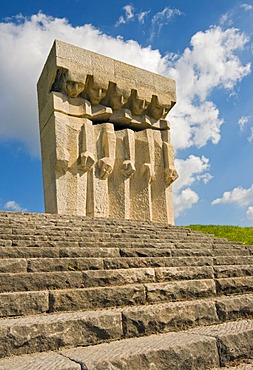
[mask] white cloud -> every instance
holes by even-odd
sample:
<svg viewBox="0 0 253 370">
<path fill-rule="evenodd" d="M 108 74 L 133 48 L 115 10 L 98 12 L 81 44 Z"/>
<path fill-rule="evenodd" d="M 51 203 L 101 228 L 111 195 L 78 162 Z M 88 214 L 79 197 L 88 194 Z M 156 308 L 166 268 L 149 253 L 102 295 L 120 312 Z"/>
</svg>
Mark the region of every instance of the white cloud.
<svg viewBox="0 0 253 370">
<path fill-rule="evenodd" d="M 143 24 L 145 19 L 150 12 L 151 11 L 145 11 L 138 13 L 137 16 L 139 23 Z"/>
<path fill-rule="evenodd" d="M 119 20 L 118 20 L 115 25 L 117 28 L 120 24 L 124 24 L 131 20 L 133 20 L 134 16 L 134 7 L 131 5 L 127 5 L 122 8 L 125 12 L 125 16 L 120 16 Z"/>
<path fill-rule="evenodd" d="M 189 188 L 185 188 L 187 189 L 182 190 L 182 192 L 178 193 L 175 194 L 174 197 L 175 217 L 177 217 L 184 213 L 186 210 L 190 209 L 193 205 L 199 201 L 199 197 L 198 194 L 191 189 Z"/>
<path fill-rule="evenodd" d="M 38 125 L 37 101 L 36 84 L 54 39 L 59 39 L 88 49 L 158 73 L 164 74 L 167 69 L 167 58 L 162 58 L 158 50 L 153 50 L 149 47 L 143 48 L 136 42 L 131 40 L 125 42 L 120 38 L 109 37 L 90 25 L 86 25 L 79 27 L 72 27 L 67 20 L 50 17 L 43 14 L 38 14 L 28 18 L 19 17 L 18 22 L 15 18 L 7 23 L 0 23 L 0 80 L 5 92 L 1 95 L 0 114 L 1 119 L 0 132 L 0 139 L 17 139 L 23 142 L 32 154 L 39 155 L 40 151 Z"/>
<path fill-rule="evenodd" d="M 253 141 L 253 129 L 251 126 L 250 131 L 250 136 L 248 137 L 248 141 L 251 142 Z"/>
<path fill-rule="evenodd" d="M 240 7 L 247 11 L 253 10 L 253 5 L 246 3 L 244 3 L 240 5 Z"/>
<path fill-rule="evenodd" d="M 219 87 L 231 92 L 237 83 L 250 73 L 250 64 L 243 65 L 236 54 L 238 50 L 243 50 L 248 39 L 244 34 L 233 28 L 230 28 L 225 31 L 218 27 L 214 27 L 204 32 L 199 32 L 194 35 L 191 40 L 191 48 L 186 48 L 181 57 L 175 62 L 173 67 L 169 71 L 171 76 L 176 79 L 177 83 L 178 104 L 174 107 L 170 114 L 170 119 L 173 125 L 172 138 L 176 148 L 181 149 L 189 147 L 193 145 L 200 147 L 206 144 L 209 140 L 215 145 L 220 139 L 220 127 L 224 121 L 219 114 L 219 110 L 213 102 L 208 99 L 212 92 Z"/>
<path fill-rule="evenodd" d="M 220 23 L 221 25 L 232 26 L 233 22 L 233 12 L 226 12 L 226 13 L 222 15 L 220 19 Z"/>
<path fill-rule="evenodd" d="M 24 208 L 23 208 L 16 202 L 12 200 L 10 201 L 8 201 L 4 206 L 5 209 L 10 211 L 19 212 L 24 212 L 28 210 Z"/>
<path fill-rule="evenodd" d="M 153 17 L 151 21 L 151 32 L 150 39 L 152 40 L 155 36 L 159 36 L 162 27 L 170 22 L 172 18 L 178 15 L 182 15 L 183 13 L 178 9 L 172 9 L 168 7 L 166 7 L 161 11 L 156 13 Z"/>
<path fill-rule="evenodd" d="M 122 8 L 124 9 L 126 14 L 125 15 L 127 20 L 129 20 L 133 18 L 134 16 L 134 10 L 133 6 L 129 5 L 127 5 Z"/>
<path fill-rule="evenodd" d="M 249 220 L 253 221 L 253 206 L 249 206 L 251 207 L 248 207 L 246 214 L 248 220 Z"/>
<path fill-rule="evenodd" d="M 237 123 L 239 126 L 241 131 L 242 129 L 243 131 L 244 126 L 247 124 L 248 124 L 250 117 L 251 116 L 241 116 Z"/>
<path fill-rule="evenodd" d="M 221 204 L 235 204 L 239 206 L 249 206 L 252 202 L 253 204 L 253 184 L 249 189 L 245 189 L 241 187 L 239 187 L 235 188 L 231 191 L 224 192 L 223 196 L 220 198 L 215 199 L 212 203 L 212 205 Z"/>
<path fill-rule="evenodd" d="M 179 178 L 176 181 L 174 185 L 174 191 L 178 191 L 184 187 L 192 185 L 196 180 L 207 180 L 207 177 L 211 178 L 211 175 L 207 172 L 210 166 L 207 158 L 203 156 L 199 157 L 192 155 L 190 155 L 186 160 L 178 159 L 175 160 L 175 166 L 179 174 Z M 203 173 L 205 174 L 203 178 Z"/>
<path fill-rule="evenodd" d="M 179 174 L 179 177 L 176 181 L 173 186 L 174 198 L 175 216 L 177 217 L 182 214 L 185 210 L 190 209 L 192 205 L 198 202 L 199 198 L 198 194 L 189 187 L 196 182 L 202 181 L 206 184 L 212 177 L 208 171 L 210 166 L 206 157 L 197 157 L 191 154 L 186 160 L 178 159 L 175 160 L 175 165 Z"/>
</svg>

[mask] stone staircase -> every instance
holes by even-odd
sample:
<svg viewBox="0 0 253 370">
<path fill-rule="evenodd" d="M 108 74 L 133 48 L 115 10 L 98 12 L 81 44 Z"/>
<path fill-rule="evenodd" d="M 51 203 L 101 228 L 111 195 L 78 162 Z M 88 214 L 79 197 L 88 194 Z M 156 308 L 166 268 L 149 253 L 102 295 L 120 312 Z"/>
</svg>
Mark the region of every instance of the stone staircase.
<svg viewBox="0 0 253 370">
<path fill-rule="evenodd" d="M 94 370 L 130 370 L 217 369 L 223 367 L 234 369 L 253 369 L 253 246 L 247 246 L 195 232 L 186 228 L 135 221 L 120 221 L 42 214 L 0 212 L 0 370 L 8 370 Z"/>
</svg>

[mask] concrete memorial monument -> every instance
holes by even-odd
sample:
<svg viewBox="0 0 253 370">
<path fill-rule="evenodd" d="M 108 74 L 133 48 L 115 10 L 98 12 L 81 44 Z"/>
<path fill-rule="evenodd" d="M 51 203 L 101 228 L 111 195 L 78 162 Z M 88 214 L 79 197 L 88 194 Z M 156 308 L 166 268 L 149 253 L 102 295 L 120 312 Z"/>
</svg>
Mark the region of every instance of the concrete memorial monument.
<svg viewBox="0 0 253 370">
<path fill-rule="evenodd" d="M 42 72 L 38 84 L 39 114 L 42 155 L 45 208 L 46 212 L 51 213 L 78 215 L 119 219 L 146 220 L 174 224 L 174 218 L 172 192 L 172 183 L 178 176 L 174 163 L 174 151 L 170 139 L 170 123 L 165 119 L 169 111 L 176 102 L 175 81 L 121 62 L 59 41 L 55 41 Z"/>
</svg>

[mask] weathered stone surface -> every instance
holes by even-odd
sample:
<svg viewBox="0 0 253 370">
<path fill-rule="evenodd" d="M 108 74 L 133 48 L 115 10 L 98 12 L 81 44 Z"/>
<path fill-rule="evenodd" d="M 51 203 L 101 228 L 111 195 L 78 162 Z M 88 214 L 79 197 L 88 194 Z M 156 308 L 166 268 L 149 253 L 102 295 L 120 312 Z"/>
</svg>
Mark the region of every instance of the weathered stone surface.
<svg viewBox="0 0 253 370">
<path fill-rule="evenodd" d="M 141 370 L 146 370 L 150 369 L 163 370 L 173 369 L 177 370 L 182 369 L 195 369 L 204 370 L 219 366 L 219 358 L 215 339 L 206 336 L 190 335 L 186 333 L 170 333 L 161 335 L 159 337 L 152 335 L 148 337 L 140 338 L 133 338 L 108 344 L 104 344 L 94 347 L 72 349 L 61 351 L 65 356 L 78 362 L 82 362 L 85 367 L 90 370 L 101 370 L 120 369 L 128 370 L 132 369 Z"/>
<path fill-rule="evenodd" d="M 123 257 L 170 257 L 171 255 L 171 250 L 163 248 L 162 249 L 156 248 L 148 248 L 144 247 L 142 248 L 120 248 L 120 255 Z"/>
<path fill-rule="evenodd" d="M 219 256 L 214 258 L 214 265 L 245 265 L 252 264 L 253 262 L 253 257 L 249 256 Z"/>
<path fill-rule="evenodd" d="M 201 248 L 199 249 L 172 249 L 172 251 L 171 252 L 173 257 L 183 257 L 190 256 L 188 257 L 199 256 L 207 256 L 205 257 L 211 256 L 209 257 L 213 256 L 213 253 L 211 249 L 205 248 Z"/>
<path fill-rule="evenodd" d="M 0 228 L 7 243 L 0 243 L 0 287 L 4 292 L 0 293 L 0 350 L 1 356 L 23 356 L 0 360 L 0 368 L 28 368 L 69 369 L 88 366 L 95 369 L 145 369 L 200 369 L 218 367 L 219 363 L 228 365 L 239 364 L 252 356 L 251 320 L 253 316 L 252 279 L 252 255 L 239 255 L 250 250 L 236 243 L 229 244 L 225 239 L 220 243 L 211 236 L 206 237 L 178 227 L 144 222 L 102 219 L 71 216 L 25 214 L 0 212 Z M 61 362 L 58 353 L 43 354 L 21 355 L 41 351 L 55 351 L 72 346 L 85 346 L 70 351 L 81 351 L 80 359 L 60 355 L 67 363 Z M 221 357 L 215 364 L 213 348 Z M 223 327 L 219 322 L 225 322 L 231 326 Z M 82 362 L 84 353 L 88 362 Z M 233 254 L 228 256 L 230 245 Z M 107 342 L 105 351 L 102 342 Z M 239 320 L 234 323 L 230 320 Z"/>
<path fill-rule="evenodd" d="M 82 274 L 81 272 L 73 271 L 66 272 L 60 272 L 38 273 L 33 273 L 5 274 L 0 274 L 0 292 L 4 292 L 17 291 L 53 289 L 74 288 L 79 288 L 84 286 Z"/>
<path fill-rule="evenodd" d="M 253 352 L 253 320 L 238 320 L 240 321 L 230 322 L 226 323 L 215 326 L 209 326 L 200 328 L 192 329 L 189 334 L 206 335 L 217 339 L 217 344 L 219 352 L 221 366 L 225 366 L 229 364 L 229 362 L 246 358 L 252 358 Z"/>
<path fill-rule="evenodd" d="M 213 271 L 212 267 L 207 266 L 203 266 L 199 267 L 192 266 L 190 267 L 175 267 L 155 268 L 155 270 L 156 280 L 160 282 L 167 281 L 177 280 L 200 279 L 212 279 L 213 277 Z"/>
<path fill-rule="evenodd" d="M 226 278 L 215 279 L 217 292 L 219 294 L 230 294 L 248 292 L 252 292 L 253 288 L 253 277 L 252 276 L 248 277 L 244 277 Z"/>
<path fill-rule="evenodd" d="M 141 304 L 146 304 L 146 298 L 145 287 L 142 285 L 123 285 L 125 286 L 89 288 L 85 289 L 56 290 L 50 292 L 50 310 L 54 312 L 59 311 L 81 310 L 121 306 Z"/>
<path fill-rule="evenodd" d="M 118 269 L 114 270 L 86 271 L 82 272 L 84 285 L 85 287 L 100 286 L 120 285 L 129 284 L 134 284 L 151 282 L 155 282 L 156 280 L 155 270 L 151 268 L 143 268 L 139 269 Z"/>
<path fill-rule="evenodd" d="M 47 312 L 49 309 L 49 296 L 48 292 L 12 292 L 8 293 L 0 293 L 0 317 L 13 316 L 19 316 L 43 313 Z"/>
<path fill-rule="evenodd" d="M 123 310 L 122 314 L 123 316 L 123 326 L 125 335 L 128 337 L 147 335 L 153 334 L 159 332 L 179 331 L 193 326 L 213 324 L 219 321 L 216 311 L 215 305 L 213 301 L 204 301 L 188 302 L 175 302 L 171 303 L 157 304 L 146 306 L 129 307 Z"/>
<path fill-rule="evenodd" d="M 84 312 L 53 314 L 45 316 L 37 316 L 35 321 L 33 316 L 15 319 L 7 319 L 0 321 L 0 357 L 45 351 L 56 350 L 65 346 L 70 346 L 89 345 L 112 339 L 116 340 L 122 338 L 122 332 L 121 315 L 116 312 L 102 311 L 104 312 Z"/>
<path fill-rule="evenodd" d="M 27 261 L 24 259 L 12 258 L 14 259 L 0 259 L 0 273 L 6 273 L 10 272 L 11 273 L 26 272 L 27 270 Z"/>
<path fill-rule="evenodd" d="M 216 278 L 233 277 L 252 276 L 253 276 L 253 265 L 247 265 L 231 266 L 226 265 L 222 266 L 214 266 L 214 275 Z"/>
<path fill-rule="evenodd" d="M 215 295 L 216 292 L 214 280 L 206 280 L 195 280 L 161 283 L 145 284 L 147 291 L 147 300 L 149 303 L 154 302 L 173 301 L 186 299 L 190 299 L 202 297 L 209 297 Z"/>
<path fill-rule="evenodd" d="M 51 259 L 53 258 L 30 259 L 28 261 L 28 270 L 31 272 L 37 272 L 42 271 L 40 272 L 61 271 L 66 271 L 68 270 L 73 271 L 92 270 L 103 269 L 104 264 L 102 258 L 85 258 L 81 257 L 75 258 L 70 258 L 64 257 L 66 258 L 57 258 Z"/>
<path fill-rule="evenodd" d="M 253 296 L 252 294 L 248 294 L 246 295 L 240 295 L 229 297 L 224 297 L 218 298 L 214 301 L 216 301 L 216 305 L 217 313 L 221 321 L 232 320 L 245 317 L 253 317 Z"/>
<path fill-rule="evenodd" d="M 81 370 L 81 365 L 77 363 L 58 353 L 52 352 L 47 352 L 45 353 L 39 353 L 27 355 L 11 357 L 6 359 L 0 359 L 0 366 L 1 370 L 10 370 L 14 369 L 23 370 L 56 370 Z"/>
</svg>

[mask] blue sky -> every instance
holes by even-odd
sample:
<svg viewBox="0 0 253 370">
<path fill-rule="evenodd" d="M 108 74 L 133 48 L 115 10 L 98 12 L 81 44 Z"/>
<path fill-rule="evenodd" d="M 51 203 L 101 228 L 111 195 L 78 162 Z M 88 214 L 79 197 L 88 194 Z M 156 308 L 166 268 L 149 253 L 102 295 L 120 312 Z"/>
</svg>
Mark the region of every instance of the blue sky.
<svg viewBox="0 0 253 370">
<path fill-rule="evenodd" d="M 0 192 L 0 209 L 37 212 L 44 211 L 37 110 L 36 83 L 54 39 L 56 38 L 176 79 L 178 101 L 168 117 L 171 123 L 172 140 L 176 150 L 176 165 L 181 178 L 175 182 L 174 191 L 176 223 L 182 225 L 199 223 L 208 224 L 225 224 L 251 226 L 253 221 L 253 88 L 252 67 L 253 45 L 253 0 L 201 0 L 117 1 L 53 0 L 35 1 L 1 0 L 0 5 L 0 155 L 1 159 Z"/>
</svg>

